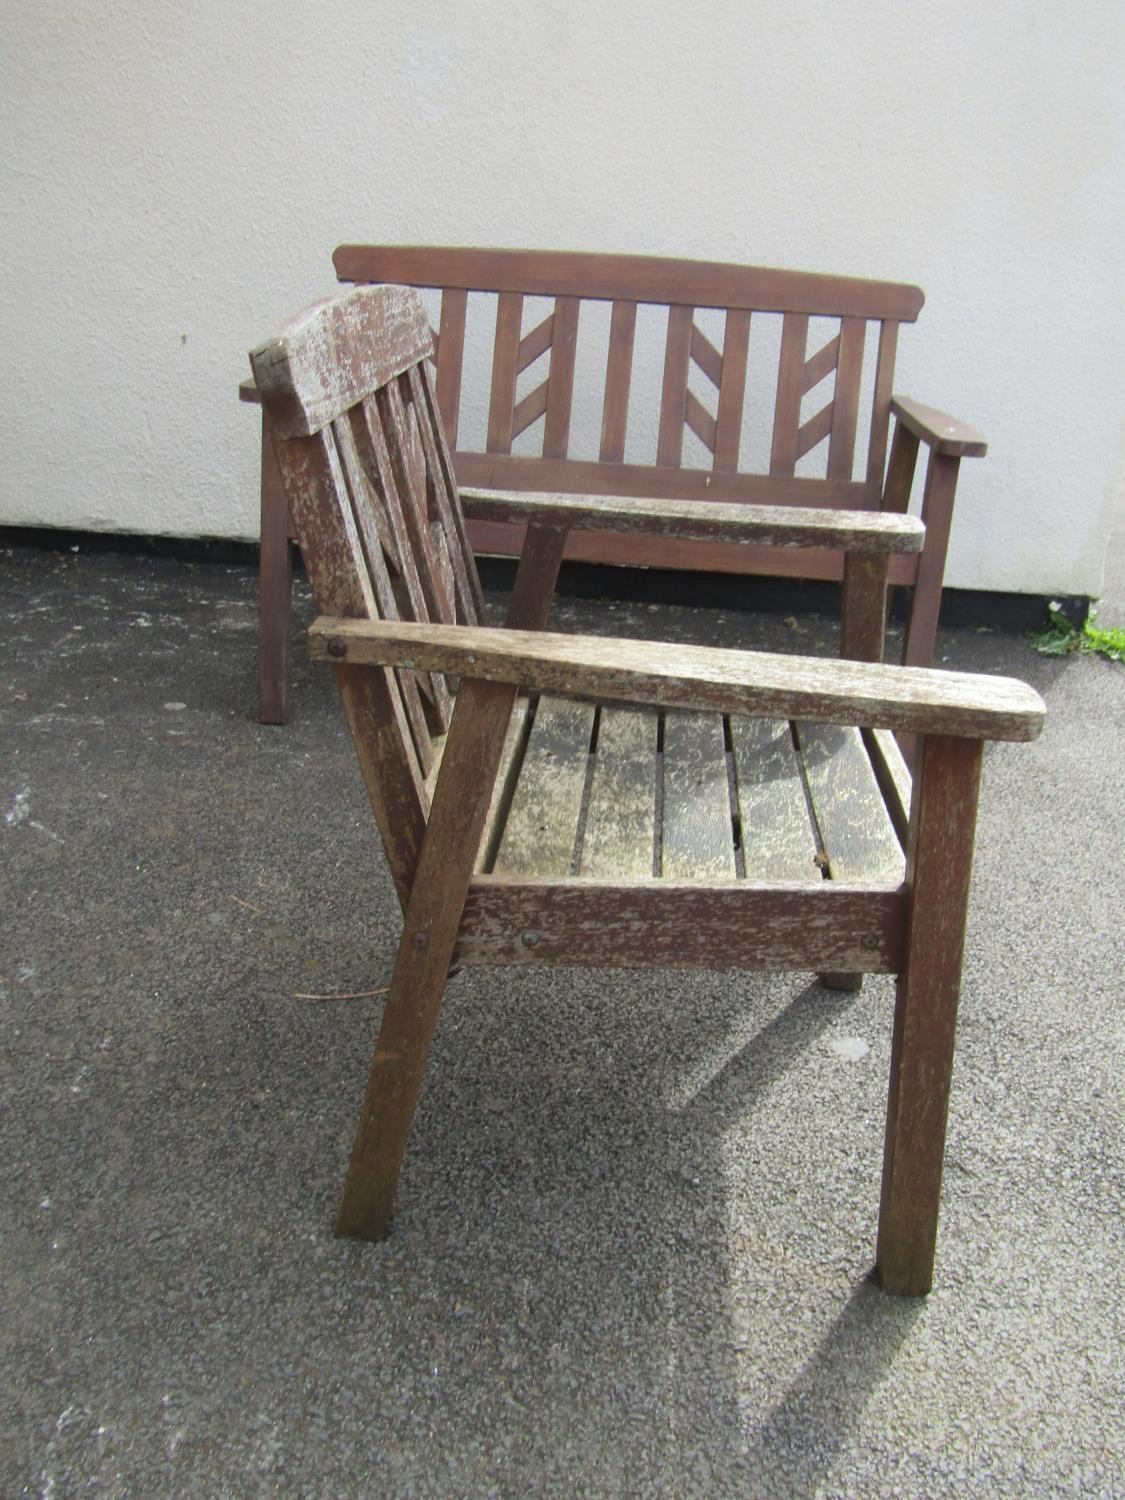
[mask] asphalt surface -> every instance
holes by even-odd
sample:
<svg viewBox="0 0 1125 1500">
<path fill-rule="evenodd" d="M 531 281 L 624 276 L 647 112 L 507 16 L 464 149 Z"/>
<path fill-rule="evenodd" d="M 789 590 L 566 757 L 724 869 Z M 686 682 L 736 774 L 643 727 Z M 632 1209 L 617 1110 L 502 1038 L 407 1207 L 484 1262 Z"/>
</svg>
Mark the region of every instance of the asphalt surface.
<svg viewBox="0 0 1125 1500">
<path fill-rule="evenodd" d="M 1049 724 L 1038 743 L 987 753 L 934 1293 L 922 1301 L 889 1300 L 871 1283 L 893 985 L 877 978 L 856 995 L 826 992 L 810 976 L 468 971 L 449 986 L 388 1241 L 377 1248 L 334 1240 L 331 1227 L 381 1001 L 294 998 L 368 990 L 386 982 L 396 943 L 398 912 L 330 676 L 298 654 L 293 721 L 283 730 L 255 723 L 254 575 L 244 569 L 32 550 L 0 553 L 0 1000 L 3 1028 L 0 1134 L 0 1496 L 914 1496 L 1123 1494 L 1122 870 L 1125 667 L 1094 658 L 1044 659 L 1019 637 L 943 632 L 941 664 L 1026 677 L 1046 696 Z M 830 651 L 829 625 L 698 611 L 563 604 L 561 625 Z"/>
</svg>

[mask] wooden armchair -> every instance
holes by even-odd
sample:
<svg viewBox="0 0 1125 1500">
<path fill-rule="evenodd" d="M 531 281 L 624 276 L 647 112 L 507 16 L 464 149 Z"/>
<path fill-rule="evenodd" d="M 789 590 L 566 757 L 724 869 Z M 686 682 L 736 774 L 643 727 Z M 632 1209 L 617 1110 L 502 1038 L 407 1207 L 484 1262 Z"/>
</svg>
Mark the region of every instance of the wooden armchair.
<svg viewBox="0 0 1125 1500">
<path fill-rule="evenodd" d="M 898 974 L 877 1265 L 882 1285 L 894 1293 L 924 1294 L 931 1280 L 979 774 L 985 738 L 1031 740 L 1042 726 L 1042 701 L 1022 683 L 860 661 L 830 661 L 544 632 L 565 539 L 573 526 L 688 539 L 847 549 L 845 641 L 856 655 L 878 655 L 889 557 L 918 552 L 922 527 L 906 515 L 518 494 L 490 502 L 492 516 L 528 526 L 506 627 L 489 629 L 429 364 L 431 333 L 418 297 L 405 287 L 361 287 L 309 310 L 250 356 L 318 604 L 312 654 L 333 664 L 405 922 L 340 1209 L 338 1233 L 383 1237 L 449 968 L 470 964 L 666 965 Z M 894 746 L 893 730 L 922 736 L 914 786 Z"/>
</svg>

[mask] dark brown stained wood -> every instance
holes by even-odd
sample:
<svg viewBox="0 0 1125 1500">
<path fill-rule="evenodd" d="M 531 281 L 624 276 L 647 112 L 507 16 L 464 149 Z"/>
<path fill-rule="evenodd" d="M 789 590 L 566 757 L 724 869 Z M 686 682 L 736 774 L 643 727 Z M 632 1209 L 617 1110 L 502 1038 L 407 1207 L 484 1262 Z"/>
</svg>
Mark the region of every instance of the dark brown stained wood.
<svg viewBox="0 0 1125 1500">
<path fill-rule="evenodd" d="M 915 321 L 925 299 L 920 289 L 910 285 L 794 271 L 657 257 L 530 250 L 503 250 L 456 247 L 339 245 L 332 258 L 340 281 L 403 283 L 418 287 L 459 287 L 470 290 L 504 289 L 534 295 L 570 295 L 594 299 L 666 303 L 680 301 L 699 307 L 731 307 L 832 316 L 847 315 Z"/>
<path fill-rule="evenodd" d="M 716 421 L 690 389 L 685 392 L 684 420 L 686 424 L 700 440 L 713 454 L 716 442 Z"/>
<path fill-rule="evenodd" d="M 883 496 L 883 510 L 889 512 L 905 513 L 908 509 L 919 447 L 919 439 L 901 423 L 896 422 Z"/>
<path fill-rule="evenodd" d="M 764 475 L 679 468 L 665 465 L 613 464 L 571 459 L 559 460 L 495 453 L 459 452 L 455 458 L 457 479 L 462 486 L 490 489 L 691 499 L 696 498 L 747 503 L 862 509 L 869 503 L 865 483 L 785 476 L 779 478 Z"/>
<path fill-rule="evenodd" d="M 719 543 L 650 538 L 638 534 L 618 535 L 611 532 L 587 532 L 575 529 L 567 539 L 566 558 L 626 565 L 699 569 L 743 575 L 779 576 L 841 580 L 843 573 L 843 554 L 839 549 L 803 548 L 800 552 L 751 543 Z M 522 549 L 524 528 L 507 523 L 470 522 L 469 530 L 478 555 L 518 555 Z M 893 585 L 913 585 L 917 574 L 917 556 L 896 556 L 891 559 L 889 582 Z"/>
<path fill-rule="evenodd" d="M 663 785 L 661 839 L 661 874 L 668 879 L 732 879 L 736 872 L 722 716 L 715 714 L 673 712 L 665 714 L 662 763 Z"/>
<path fill-rule="evenodd" d="M 419 417 L 419 429 L 424 452 L 430 493 L 445 539 L 452 568 L 457 620 L 461 623 L 478 623 L 483 617 L 479 580 L 473 555 L 468 540 L 447 454 L 443 455 L 440 446 L 440 428 L 434 425 L 431 397 L 421 368 L 415 367 L 408 375 L 411 398 Z"/>
<path fill-rule="evenodd" d="M 882 492 L 889 425 L 891 395 L 897 346 L 898 323 L 888 321 L 881 324 L 879 337 L 868 448 L 867 483 L 873 502 L 877 503 Z"/>
<path fill-rule="evenodd" d="M 458 499 L 457 482 L 452 458 L 439 418 L 435 386 L 428 364 L 414 367 L 409 377 L 419 411 L 426 411 L 430 421 L 422 423 L 423 437 L 434 480 L 439 511 L 445 516 L 449 535 L 456 538 L 463 565 L 456 575 L 466 591 L 463 602 L 466 623 L 478 623 L 484 619 L 483 597 L 473 552 Z"/>
<path fill-rule="evenodd" d="M 570 875 L 587 771 L 594 712 L 594 705 L 546 697 L 539 701 L 493 867 L 496 875 Z"/>
<path fill-rule="evenodd" d="M 884 730 L 877 728 L 862 730 L 864 741 L 892 823 L 902 846 L 906 849 L 912 792 L 912 779 L 909 769 L 893 735 Z"/>
<path fill-rule="evenodd" d="M 841 640 L 841 654 L 849 659 L 878 662 L 883 660 L 887 601 L 888 556 L 851 549 L 845 560 Z"/>
<path fill-rule="evenodd" d="M 430 354 L 433 336 L 417 296 L 397 286 L 377 289 L 357 288 L 331 301 L 318 303 L 283 326 L 279 334 L 249 354 L 257 387 L 269 412 L 272 429 L 277 439 L 317 432 L 378 386 L 384 385 Z"/>
<path fill-rule="evenodd" d="M 486 446 L 489 453 L 508 453 L 511 447 L 523 304 L 522 294 L 502 291 L 498 298 L 490 403 L 487 431 Z"/>
<path fill-rule="evenodd" d="M 819 883 L 823 877 L 816 861 L 817 848 L 789 722 L 785 720 L 753 719 L 735 715 L 730 718 L 745 879 L 760 882 L 779 880 Z"/>
<path fill-rule="evenodd" d="M 828 864 L 828 874 L 832 880 L 894 882 L 903 878 L 903 855 L 861 735 L 858 729 L 829 724 L 799 722 L 796 729 L 809 791 Z"/>
<path fill-rule="evenodd" d="M 437 401 L 447 439 L 452 447 L 456 447 L 459 423 L 460 398 L 467 305 L 467 293 L 462 289 L 446 288 L 442 291 L 436 382 Z"/>
<path fill-rule="evenodd" d="M 506 734 L 499 768 L 490 803 L 480 846 L 474 868 L 477 873 L 491 872 L 497 848 L 506 820 L 522 761 L 528 733 L 530 703 L 527 695 L 521 694 L 514 703 Z"/>
<path fill-rule="evenodd" d="M 521 399 L 514 408 L 511 426 L 511 438 L 517 437 L 546 412 L 548 403 L 548 382 L 545 380 Z"/>
<path fill-rule="evenodd" d="M 555 324 L 553 314 L 550 314 L 520 339 L 516 369 L 521 373 L 537 360 L 551 347 Z"/>
<path fill-rule="evenodd" d="M 792 477 L 798 453 L 797 447 L 808 331 L 808 314 L 788 312 L 783 319 L 770 465 L 770 475 L 776 477 Z"/>
<path fill-rule="evenodd" d="M 604 878 L 639 878 L 654 875 L 658 713 L 649 709 L 604 705 L 600 708 L 597 735 L 597 749 L 590 782 L 585 824 L 577 873 L 582 876 Z"/>
<path fill-rule="evenodd" d="M 841 335 L 837 334 L 826 344 L 806 361 L 803 369 L 802 394 L 806 394 L 817 386 L 824 379 L 836 369 L 839 357 Z"/>
<path fill-rule="evenodd" d="M 733 471 L 738 468 L 748 355 L 751 312 L 733 309 L 727 312 L 726 317 L 714 449 L 714 469 L 722 471 Z"/>
<path fill-rule="evenodd" d="M 549 614 L 567 534 L 565 528 L 555 528 L 536 524 L 529 527 L 517 571 L 505 624 L 507 630 L 541 630 Z"/>
<path fill-rule="evenodd" d="M 933 452 L 951 457 L 979 457 L 987 455 L 987 439 L 974 427 L 941 411 L 904 396 L 894 396 L 891 400 L 891 410 L 906 427 L 929 446 Z"/>
<path fill-rule="evenodd" d="M 1026 741 L 1039 736 L 1045 710 L 1040 696 L 1024 682 L 1001 677 L 627 639 L 479 627 L 456 627 L 321 616 L 310 627 L 310 654 L 315 659 L 409 666 L 513 683 L 549 693 L 718 712 L 817 720 L 1000 740 Z"/>
<path fill-rule="evenodd" d="M 865 337 L 865 321 L 858 318 L 845 318 L 841 320 L 840 346 L 832 408 L 833 413 L 827 470 L 829 477 L 850 479 L 852 475 Z"/>
<path fill-rule="evenodd" d="M 813 885 L 761 886 L 744 881 L 692 883 L 648 879 L 612 884 L 581 879 L 510 882 L 496 876 L 478 876 L 470 886 L 454 956 L 456 962 L 470 964 L 568 964 L 580 966 L 740 968 L 818 970 L 834 967 L 868 973 L 896 972 L 903 960 L 902 939 L 904 896 L 901 890 L 855 889 L 826 880 Z"/>
<path fill-rule="evenodd" d="M 615 301 L 612 309 L 605 385 L 599 458 L 601 463 L 622 463 L 624 458 L 636 319 L 636 303 L 631 301 Z"/>
<path fill-rule="evenodd" d="M 261 723 L 282 724 L 287 721 L 290 668 L 292 558 L 289 540 L 290 522 L 289 507 L 274 451 L 267 413 L 263 411 L 261 421 L 260 520 L 260 562 L 258 616 L 259 642 L 258 667 L 258 718 Z M 251 383 L 255 399 L 259 400 L 256 384 Z"/>
<path fill-rule="evenodd" d="M 676 305 L 669 308 L 660 414 L 657 445 L 657 465 L 678 468 L 681 462 L 691 334 L 694 311 L 693 307 Z"/>
<path fill-rule="evenodd" d="M 914 605 L 907 628 L 903 659 L 906 665 L 918 665 L 932 660 L 941 598 L 941 584 L 948 545 L 960 459 L 931 450 L 923 492 L 922 519 L 926 527 L 928 545 L 919 560 L 919 571 Z"/>
<path fill-rule="evenodd" d="M 580 302 L 575 297 L 558 297 L 555 304 L 544 435 L 543 455 L 551 458 L 566 459 L 568 448 Z"/>
<path fill-rule="evenodd" d="M 691 360 L 699 367 L 715 387 L 719 387 L 721 382 L 723 357 L 699 327 L 692 321 L 689 346 Z"/>
<path fill-rule="evenodd" d="M 803 423 L 798 430 L 796 446 L 796 458 L 801 458 L 829 436 L 832 429 L 834 418 L 834 402 L 828 404 Z"/>
<path fill-rule="evenodd" d="M 883 1288 L 900 1295 L 925 1295 L 932 1283 L 949 1089 L 951 1078 L 982 751 L 980 742 L 934 736 L 923 741 L 920 774 L 915 785 L 907 865 L 908 947 L 896 994 L 876 1271 Z"/>
</svg>

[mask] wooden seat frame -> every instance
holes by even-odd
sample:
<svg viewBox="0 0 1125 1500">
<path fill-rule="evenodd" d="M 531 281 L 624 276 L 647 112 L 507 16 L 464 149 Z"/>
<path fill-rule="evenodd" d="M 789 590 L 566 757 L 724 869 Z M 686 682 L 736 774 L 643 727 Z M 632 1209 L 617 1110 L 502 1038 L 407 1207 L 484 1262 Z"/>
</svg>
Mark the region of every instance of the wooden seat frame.
<svg viewBox="0 0 1125 1500">
<path fill-rule="evenodd" d="M 499 497 L 493 515 L 521 520 L 527 531 L 505 628 L 489 628 L 429 363 L 430 331 L 420 300 L 407 288 L 367 286 L 310 309 L 250 356 L 319 609 L 310 637 L 314 657 L 333 663 L 373 810 L 404 914 L 404 924 L 339 1214 L 338 1233 L 374 1239 L 383 1237 L 447 977 L 453 964 L 659 965 L 886 973 L 898 975 L 876 1267 L 884 1288 L 921 1295 L 931 1284 L 979 774 L 985 738 L 1031 740 L 1040 730 L 1044 705 L 1025 684 L 879 663 L 890 558 L 921 546 L 921 526 L 909 517 L 845 511 L 779 513 L 775 508 L 522 494 Z M 489 873 L 480 863 L 490 818 L 495 819 L 513 707 L 520 692 L 780 722 L 859 726 L 890 817 L 905 844 L 904 868 L 884 878 L 794 880 L 641 878 Z M 831 661 L 546 632 L 544 628 L 567 535 L 577 525 L 701 540 L 845 548 L 845 647 L 857 660 Z M 887 731 L 920 735 L 917 773 L 912 788 Z"/>
<path fill-rule="evenodd" d="M 931 664 L 960 460 L 987 452 L 984 437 L 967 424 L 893 390 L 899 327 L 916 321 L 924 300 L 919 288 L 907 284 L 672 258 L 570 252 L 350 244 L 338 247 L 332 259 L 341 282 L 406 284 L 440 295 L 434 342 L 436 396 L 460 486 L 615 496 L 906 512 L 921 442 L 930 452 L 921 505 L 926 531 L 922 549 L 893 556 L 890 582 L 913 590 L 902 661 L 923 667 Z M 710 534 L 690 540 L 662 529 L 625 531 L 581 523 L 567 535 L 567 559 L 840 580 L 843 551 L 826 540 L 796 550 Z M 288 714 L 292 521 L 263 410 L 259 624 L 259 718 L 281 724 Z M 525 517 L 472 509 L 465 495 L 468 533 L 477 553 L 520 555 Z M 576 458 L 572 413 L 595 403 L 602 414 L 596 458 Z M 472 375 L 483 352 L 490 369 L 486 427 L 474 433 L 463 409 L 483 395 Z M 744 410 L 754 407 L 769 421 L 769 453 L 757 460 L 743 435 Z M 645 402 L 658 404 L 654 451 L 644 452 Z M 583 353 L 597 344 L 599 308 L 607 340 L 604 364 Z M 243 401 L 259 401 L 252 379 L 239 387 Z M 708 319 L 723 329 L 716 346 L 707 335 Z M 757 359 L 777 343 L 773 366 Z M 654 317 L 657 348 L 643 335 Z M 861 432 L 866 433 L 866 457 L 859 463 Z"/>
</svg>

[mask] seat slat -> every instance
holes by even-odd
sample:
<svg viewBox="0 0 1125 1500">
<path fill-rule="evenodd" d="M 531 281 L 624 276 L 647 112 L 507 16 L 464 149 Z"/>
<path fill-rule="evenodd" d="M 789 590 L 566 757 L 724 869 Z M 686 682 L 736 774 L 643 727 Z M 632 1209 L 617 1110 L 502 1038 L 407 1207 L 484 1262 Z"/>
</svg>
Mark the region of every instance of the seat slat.
<svg viewBox="0 0 1125 1500">
<path fill-rule="evenodd" d="M 823 877 L 816 861 L 817 845 L 810 819 L 799 764 L 788 721 L 732 716 L 730 720 L 745 874 L 747 880 L 798 880 L 816 883 Z"/>
<path fill-rule="evenodd" d="M 736 876 L 722 715 L 671 710 L 665 716 L 663 759 L 662 874 L 669 879 L 732 878 Z"/>
<path fill-rule="evenodd" d="M 578 875 L 593 877 L 649 877 L 653 875 L 655 835 L 658 713 L 648 709 L 605 705 L 600 712 L 596 755 L 592 775 Z"/>
<path fill-rule="evenodd" d="M 588 766 L 588 755 L 595 709 L 592 704 L 544 696 L 539 702 L 497 854 L 493 872 L 502 875 L 570 875 L 571 867 Z"/>
<path fill-rule="evenodd" d="M 832 879 L 880 881 L 904 877 L 904 857 L 859 729 L 822 723 L 800 722 L 797 727 L 804 768 Z"/>
</svg>

